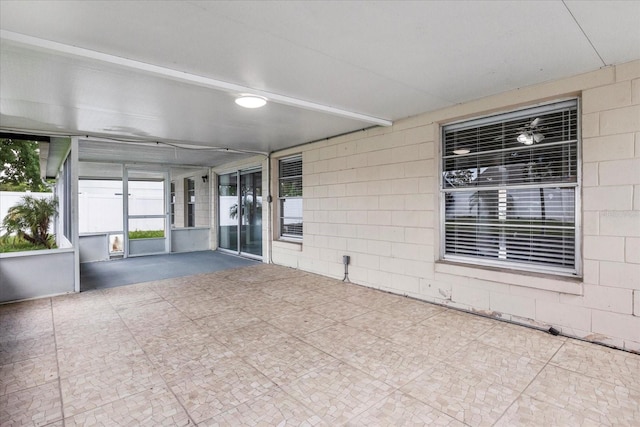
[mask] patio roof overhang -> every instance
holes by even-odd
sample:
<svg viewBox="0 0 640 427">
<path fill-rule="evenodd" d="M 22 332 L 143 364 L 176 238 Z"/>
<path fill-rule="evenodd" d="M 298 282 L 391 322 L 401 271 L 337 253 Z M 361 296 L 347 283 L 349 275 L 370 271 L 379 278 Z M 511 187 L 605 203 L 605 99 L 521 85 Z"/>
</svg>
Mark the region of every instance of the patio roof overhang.
<svg viewBox="0 0 640 427">
<path fill-rule="evenodd" d="M 57 177 L 59 170 L 69 151 L 71 143 L 70 138 L 57 137 L 53 137 L 47 142 L 39 142 L 39 152 L 40 164 L 41 178 L 46 179 L 53 179 Z"/>
<path fill-rule="evenodd" d="M 431 2 L 368 2 L 365 8 L 359 2 L 155 2 L 151 8 L 148 2 L 23 2 L 1 2 L 0 25 L 0 127 L 3 131 L 92 138 L 92 143 L 82 143 L 80 158 L 116 161 L 121 158 L 215 166 L 254 152 L 266 153 L 379 125 L 386 126 L 399 119 L 464 103 L 507 91 L 583 73 L 640 58 L 640 32 L 637 25 L 640 8 L 639 2 L 523 2 L 519 1 Z M 269 98 L 266 108 L 246 111 L 232 102 L 244 91 Z M 206 147 L 210 152 L 193 150 Z"/>
</svg>

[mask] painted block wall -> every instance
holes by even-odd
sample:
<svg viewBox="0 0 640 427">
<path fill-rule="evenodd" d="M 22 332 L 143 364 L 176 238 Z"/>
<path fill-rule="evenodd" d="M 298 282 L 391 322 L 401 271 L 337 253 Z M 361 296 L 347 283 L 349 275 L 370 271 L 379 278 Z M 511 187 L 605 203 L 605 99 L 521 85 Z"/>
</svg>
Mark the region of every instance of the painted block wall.
<svg viewBox="0 0 640 427">
<path fill-rule="evenodd" d="M 71 293 L 75 291 L 74 286 L 75 282 L 74 273 L 74 249 L 55 249 L 27 252 L 0 254 L 0 303 Z M 35 264 L 39 268 L 33 268 Z"/>
<path fill-rule="evenodd" d="M 175 183 L 175 194 L 176 198 L 175 203 L 174 228 L 181 228 L 186 227 L 186 210 L 185 201 L 186 196 L 185 179 L 190 178 L 194 179 L 196 196 L 195 211 L 195 227 L 210 227 L 211 223 L 210 208 L 210 181 L 203 182 L 202 177 L 208 174 L 208 169 L 203 169 L 190 172 L 186 174 L 172 174 L 170 180 Z"/>
<path fill-rule="evenodd" d="M 272 258 L 275 263 L 338 278 L 343 276 L 342 255 L 351 255 L 350 280 L 358 284 L 520 323 L 545 328 L 552 326 L 564 334 L 640 352 L 640 137 L 640 60 L 589 73 L 505 93 L 398 121 L 390 128 L 374 128 L 276 153 L 274 159 L 296 153 L 303 154 L 304 218 L 304 237 L 301 245 L 274 241 Z M 582 228 L 583 274 L 579 279 L 501 269 L 490 269 L 439 261 L 439 199 L 438 160 L 440 127 L 447 123 L 568 97 L 580 97 L 582 112 Z"/>
</svg>

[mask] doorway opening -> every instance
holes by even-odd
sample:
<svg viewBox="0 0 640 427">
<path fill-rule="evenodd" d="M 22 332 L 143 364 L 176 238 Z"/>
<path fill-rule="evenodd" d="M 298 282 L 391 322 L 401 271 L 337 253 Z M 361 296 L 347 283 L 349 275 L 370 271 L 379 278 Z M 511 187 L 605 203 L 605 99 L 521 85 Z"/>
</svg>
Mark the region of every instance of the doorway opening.
<svg viewBox="0 0 640 427">
<path fill-rule="evenodd" d="M 218 176 L 218 247 L 222 250 L 253 258 L 262 258 L 262 169 L 248 169 Z"/>
<path fill-rule="evenodd" d="M 167 208 L 169 175 L 168 171 L 159 171 L 129 168 L 125 166 L 124 173 L 123 187 L 124 217 L 124 258 L 140 256 L 170 253 L 170 237 L 169 212 Z M 148 193 L 157 195 L 156 199 L 152 199 L 148 196 L 140 201 L 140 195 L 144 194 L 143 189 Z M 134 187 L 139 191 L 131 191 Z"/>
<path fill-rule="evenodd" d="M 117 165 L 110 177 L 98 177 L 80 178 L 78 182 L 78 194 L 80 245 L 80 254 L 81 262 L 89 262 L 156 254 L 164 254 L 169 252 L 171 235 L 168 223 L 167 192 L 168 172 L 134 169 Z"/>
</svg>

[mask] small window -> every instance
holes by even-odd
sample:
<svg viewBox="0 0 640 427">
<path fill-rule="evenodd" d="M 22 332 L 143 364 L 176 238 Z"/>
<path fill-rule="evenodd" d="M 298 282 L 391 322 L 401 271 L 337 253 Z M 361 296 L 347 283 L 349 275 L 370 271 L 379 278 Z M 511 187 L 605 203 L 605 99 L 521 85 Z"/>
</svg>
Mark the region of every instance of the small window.
<svg viewBox="0 0 640 427">
<path fill-rule="evenodd" d="M 187 178 L 185 181 L 186 192 L 185 190 L 186 196 L 185 200 L 186 204 L 186 227 L 195 227 L 195 206 L 196 202 L 195 185 L 195 180 L 191 178 Z"/>
<path fill-rule="evenodd" d="M 170 222 L 171 226 L 175 226 L 175 203 L 176 197 L 175 186 L 175 182 L 172 181 L 170 184 Z"/>
<path fill-rule="evenodd" d="M 280 237 L 284 238 L 301 239 L 303 234 L 303 194 L 302 171 L 302 156 L 299 155 L 279 160 L 279 183 L 278 187 L 279 205 L 279 223 Z"/>
<path fill-rule="evenodd" d="M 442 173 L 441 200 L 443 212 L 442 237 L 442 253 L 444 259 L 472 263 L 574 275 L 579 273 L 579 237 L 576 232 L 578 199 L 580 194 L 578 177 L 579 119 L 576 100 L 562 102 L 455 124 L 443 127 L 442 142 Z"/>
</svg>

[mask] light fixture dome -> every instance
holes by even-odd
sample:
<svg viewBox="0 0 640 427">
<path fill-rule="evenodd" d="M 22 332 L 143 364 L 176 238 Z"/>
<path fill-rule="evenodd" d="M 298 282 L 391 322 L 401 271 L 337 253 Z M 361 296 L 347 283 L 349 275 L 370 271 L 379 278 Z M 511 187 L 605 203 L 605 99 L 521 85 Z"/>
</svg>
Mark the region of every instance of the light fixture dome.
<svg viewBox="0 0 640 427">
<path fill-rule="evenodd" d="M 534 143 L 534 139 L 532 135 L 528 132 L 523 132 L 517 137 L 517 141 L 525 145 L 531 145 Z"/>
<path fill-rule="evenodd" d="M 254 95 L 242 95 L 235 99 L 236 104 L 245 108 L 249 108 L 251 109 L 263 107 L 267 102 L 266 98 L 260 96 Z"/>
<path fill-rule="evenodd" d="M 534 140 L 535 143 L 538 143 L 542 141 L 545 137 L 544 135 L 538 132 L 534 132 L 532 136 Z"/>
</svg>

